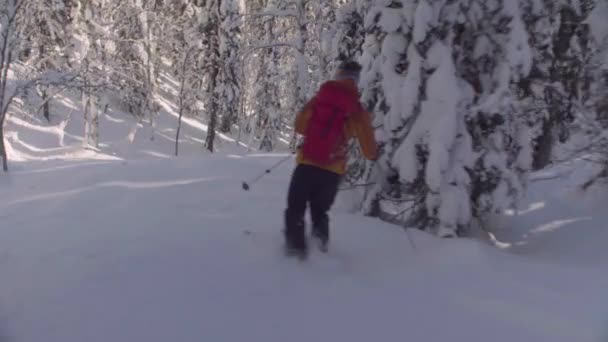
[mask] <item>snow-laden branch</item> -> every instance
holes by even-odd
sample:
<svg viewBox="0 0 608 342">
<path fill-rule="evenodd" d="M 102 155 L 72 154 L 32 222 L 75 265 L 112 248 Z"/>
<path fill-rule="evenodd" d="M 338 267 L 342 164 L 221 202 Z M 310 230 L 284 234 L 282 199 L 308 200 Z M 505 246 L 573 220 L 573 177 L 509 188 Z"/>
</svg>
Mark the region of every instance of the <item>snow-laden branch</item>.
<svg viewBox="0 0 608 342">
<path fill-rule="evenodd" d="M 14 81 L 15 85 L 12 92 L 8 96 L 4 102 L 3 106 L 0 110 L 0 116 L 6 115 L 9 106 L 14 98 L 21 94 L 22 91 L 35 85 L 44 86 L 57 86 L 66 85 L 76 80 L 79 75 L 76 73 L 63 73 L 52 71 L 50 71 L 32 79 L 24 81 Z"/>
</svg>

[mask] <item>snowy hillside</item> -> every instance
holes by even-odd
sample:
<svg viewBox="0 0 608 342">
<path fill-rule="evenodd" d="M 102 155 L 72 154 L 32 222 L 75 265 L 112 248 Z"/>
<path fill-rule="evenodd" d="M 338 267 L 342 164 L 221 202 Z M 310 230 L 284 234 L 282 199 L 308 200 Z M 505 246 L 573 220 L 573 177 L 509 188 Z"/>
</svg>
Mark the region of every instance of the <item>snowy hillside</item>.
<svg viewBox="0 0 608 342">
<path fill-rule="evenodd" d="M 154 128 L 149 119 L 138 121 L 131 115 L 125 114 L 118 103 L 112 103 L 107 112 L 99 115 L 99 148 L 96 153 L 89 148 L 84 148 L 85 123 L 82 105 L 76 92 L 63 92 L 51 102 L 51 112 L 50 123 L 37 112 L 41 100 L 32 93 L 29 98 L 31 105 L 20 104 L 13 107 L 14 113 L 7 118 L 6 129 L 7 150 L 10 161 L 60 160 L 65 159 L 90 159 L 117 160 L 125 158 L 169 158 L 175 156 L 175 142 L 178 119 L 176 104 L 177 86 L 171 78 L 165 75 L 164 82 L 160 87 L 160 94 L 157 99 L 161 106 L 159 116 L 154 118 Z M 206 153 L 203 145 L 208 126 L 199 119 L 184 117 L 181 125 L 179 155 L 200 155 Z M 245 144 L 225 135 L 218 133 L 218 151 L 245 151 Z M 242 140 L 250 138 L 244 134 Z"/>
<path fill-rule="evenodd" d="M 417 231 L 409 231 L 416 247 L 412 249 L 402 229 L 371 219 L 347 214 L 339 204 L 332 214 L 333 244 L 329 255 L 313 254 L 309 262 L 303 263 L 281 257 L 279 230 L 290 166 L 283 166 L 244 192 L 239 183 L 278 161 L 281 155 L 217 155 L 168 161 L 163 159 L 29 162 L 15 164 L 13 172 L 1 178 L 0 229 L 0 320 L 4 342 L 56 341 L 350 341 L 607 341 L 608 301 L 604 291 L 608 286 L 605 215 L 600 207 L 584 211 L 561 192 L 563 179 L 538 182 L 522 212 L 502 220 L 504 232 L 496 235 L 514 247 L 501 250 L 476 240 L 441 240 Z"/>
</svg>

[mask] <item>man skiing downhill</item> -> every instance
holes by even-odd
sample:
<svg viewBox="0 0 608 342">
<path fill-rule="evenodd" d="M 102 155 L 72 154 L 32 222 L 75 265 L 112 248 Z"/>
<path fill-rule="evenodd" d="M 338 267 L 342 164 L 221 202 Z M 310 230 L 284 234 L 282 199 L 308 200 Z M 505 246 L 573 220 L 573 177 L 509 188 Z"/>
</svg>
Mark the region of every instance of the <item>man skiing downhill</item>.
<svg viewBox="0 0 608 342">
<path fill-rule="evenodd" d="M 288 254 L 306 257 L 308 250 L 304 217 L 309 204 L 312 224 L 312 236 L 318 243 L 322 251 L 327 251 L 329 239 L 329 220 L 328 213 L 335 199 L 340 181 L 346 170 L 348 141 L 352 138 L 356 138 L 366 159 L 373 160 L 377 159 L 377 146 L 371 121 L 371 114 L 364 109 L 359 100 L 360 96 L 357 87 L 361 67 L 357 62 L 347 61 L 339 66 L 334 79 L 323 84 L 317 93 L 296 116 L 295 125 L 295 132 L 304 136 L 303 144 L 298 148 L 296 159 L 297 165 L 292 175 L 287 196 L 287 207 L 284 213 L 285 226 L 284 231 L 285 242 Z"/>
</svg>

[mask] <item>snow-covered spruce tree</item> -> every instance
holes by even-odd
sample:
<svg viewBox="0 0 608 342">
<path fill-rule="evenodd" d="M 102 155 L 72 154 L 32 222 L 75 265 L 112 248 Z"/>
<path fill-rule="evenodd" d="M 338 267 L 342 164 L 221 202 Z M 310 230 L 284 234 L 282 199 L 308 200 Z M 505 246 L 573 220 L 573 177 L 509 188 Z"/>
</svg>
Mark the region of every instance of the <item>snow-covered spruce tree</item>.
<svg viewBox="0 0 608 342">
<path fill-rule="evenodd" d="M 383 42 L 385 46 L 399 46 L 406 49 L 405 77 L 401 80 L 400 74 L 392 68 L 393 82 L 385 78 L 386 72 L 378 64 L 379 84 L 392 84 L 392 91 L 386 92 L 389 87 L 377 86 L 382 95 L 375 97 L 376 114 L 383 113 L 380 133 L 383 152 L 378 165 L 381 189 L 374 196 L 380 195 L 379 204 L 385 203 L 384 197 L 404 201 L 399 207 L 398 216 L 403 216 L 404 222 L 436 233 L 440 236 L 454 236 L 470 225 L 473 218 L 482 216 L 485 212 L 498 210 L 511 204 L 521 186 L 520 173 L 526 168 L 524 155 L 526 140 L 518 136 L 517 108 L 512 91 L 512 84 L 529 72 L 531 60 L 518 2 L 509 0 L 488 2 L 473 0 L 449 3 L 421 0 L 403 9 L 408 24 L 403 26 L 408 29 L 400 44 Z M 386 210 L 378 205 L 381 214 Z"/>
<path fill-rule="evenodd" d="M 567 97 L 568 111 L 572 119 L 565 122 L 559 122 L 554 133 L 559 139 L 560 144 L 556 144 L 551 150 L 552 160 L 562 160 L 579 156 L 581 151 L 593 159 L 601 155 L 600 160 L 604 158 L 605 153 L 589 153 L 584 146 L 591 142 L 591 150 L 598 148 L 602 151 L 606 151 L 607 144 L 601 143 L 597 146 L 597 138 L 604 127 L 599 119 L 597 109 L 598 100 L 602 97 L 602 65 L 601 58 L 602 36 L 593 23 L 596 22 L 595 16 L 600 12 L 602 7 L 608 7 L 608 4 L 602 1 L 598 2 L 594 0 L 582 0 L 571 5 L 575 9 L 567 11 L 568 7 L 561 12 L 574 13 L 570 18 L 566 17 L 562 18 L 558 37 L 564 38 L 571 37 L 568 45 L 560 44 L 558 49 L 560 58 L 557 60 L 554 74 L 560 78 L 560 83 Z M 605 160 L 598 163 L 599 173 L 607 164 Z"/>
<path fill-rule="evenodd" d="M 351 0 L 339 6 L 336 16 L 335 31 L 332 41 L 332 64 L 331 71 L 335 70 L 336 65 L 343 61 L 350 60 L 357 61 L 361 57 L 365 38 L 364 21 L 364 17 L 365 13 L 360 12 L 355 1 Z"/>
<path fill-rule="evenodd" d="M 590 82 L 587 99 L 582 106 L 575 122 L 579 130 L 578 134 L 582 136 L 583 143 L 576 147 L 574 156 L 584 155 L 586 159 L 595 163 L 594 173 L 582 185 L 585 190 L 599 181 L 605 183 L 608 178 L 608 137 L 606 133 L 608 129 L 608 24 L 605 20 L 608 16 L 608 2 L 597 2 L 585 20 L 585 24 L 589 27 L 590 40 L 589 45 L 593 46 L 590 57 L 585 67 L 587 76 L 589 75 Z"/>
<path fill-rule="evenodd" d="M 591 1 L 565 0 L 555 1 L 545 0 L 541 1 L 525 0 L 522 4 L 523 19 L 530 35 L 533 57 L 533 66 L 531 72 L 519 82 L 519 100 L 526 115 L 527 124 L 532 134 L 534 144 L 533 169 L 540 169 L 551 163 L 558 142 L 564 142 L 569 138 L 573 120 L 577 111 L 578 103 L 583 100 L 588 92 L 588 76 L 584 72 L 584 66 L 590 54 L 588 31 L 582 24 L 590 9 Z"/>
<path fill-rule="evenodd" d="M 356 1 L 352 0 L 340 5 L 338 10 L 332 42 L 332 56 L 329 71 L 332 75 L 337 65 L 342 62 L 348 60 L 359 61 L 363 52 L 363 44 L 365 40 L 364 20 L 364 14 L 357 7 Z M 362 180 L 365 169 L 366 163 L 357 144 L 353 140 L 348 149 L 349 160 L 347 168 L 348 171 L 344 180 L 345 183 L 351 186 Z"/>
<path fill-rule="evenodd" d="M 220 55 L 222 62 L 218 84 L 219 108 L 221 115 L 221 122 L 219 130 L 224 133 L 230 132 L 233 125 L 237 123 L 240 101 L 240 84 L 243 82 L 240 78 L 240 65 L 237 59 L 241 44 L 241 22 L 239 0 L 220 0 L 220 10 L 219 8 L 221 24 L 219 29 Z"/>
<path fill-rule="evenodd" d="M 591 103 L 593 107 L 593 112 L 596 113 L 596 120 L 600 122 L 600 125 L 594 125 L 594 127 L 601 127 L 608 130 L 608 21 L 604 19 L 608 17 L 608 2 L 599 0 L 586 21 L 589 26 L 591 31 L 591 35 L 595 49 L 593 55 L 588 65 L 589 73 L 594 75 L 590 92 L 591 94 Z"/>
<path fill-rule="evenodd" d="M 457 44 L 459 49 L 456 67 L 473 92 L 472 105 L 465 120 L 467 129 L 472 139 L 472 164 L 463 166 L 471 180 L 467 194 L 471 204 L 469 222 L 464 222 L 459 228 L 466 228 L 470 223 L 470 219 L 483 219 L 484 214 L 498 212 L 515 205 L 525 186 L 525 176 L 532 167 L 533 155 L 532 139 L 534 134 L 529 125 L 528 116 L 518 100 L 518 84 L 529 75 L 533 64 L 533 60 L 529 37 L 523 18 L 525 9 L 519 1 L 504 1 L 494 7 L 486 3 L 472 1 L 468 9 L 475 21 L 482 23 L 478 28 L 472 28 L 462 23 L 457 27 L 461 38 Z M 475 8 L 479 6 L 490 12 L 475 17 L 474 13 L 480 14 Z M 476 34 L 477 29 L 487 34 L 480 37 Z"/>
<path fill-rule="evenodd" d="M 364 29 L 366 33 L 363 51 L 360 61 L 363 67 L 360 85 L 362 92 L 362 102 L 365 106 L 374 116 L 373 124 L 377 129 L 377 136 L 381 153 L 381 157 L 377 163 L 371 163 L 363 159 L 357 148 L 351 148 L 351 158 L 346 179 L 351 186 L 356 186 L 355 191 L 364 198 L 363 210 L 367 215 L 380 216 L 380 202 L 381 192 L 392 192 L 384 186 L 390 172 L 391 166 L 389 162 L 390 157 L 394 152 L 384 132 L 393 129 L 400 130 L 406 127 L 388 127 L 385 120 L 391 112 L 402 113 L 402 95 L 400 91 L 407 79 L 406 70 L 407 63 L 406 52 L 411 40 L 410 28 L 412 24 L 411 19 L 407 16 L 409 9 L 401 0 L 376 1 L 365 13 Z M 363 6 L 358 3 L 359 9 Z"/>
</svg>

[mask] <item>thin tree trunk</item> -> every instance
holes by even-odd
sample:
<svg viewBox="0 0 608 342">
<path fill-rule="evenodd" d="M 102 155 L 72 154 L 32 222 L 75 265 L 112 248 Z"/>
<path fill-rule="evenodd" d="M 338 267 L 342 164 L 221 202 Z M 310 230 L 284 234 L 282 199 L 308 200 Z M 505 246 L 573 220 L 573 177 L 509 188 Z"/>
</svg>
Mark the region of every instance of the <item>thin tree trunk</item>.
<svg viewBox="0 0 608 342">
<path fill-rule="evenodd" d="M 91 115 L 92 113 L 91 122 L 92 126 L 91 127 L 91 140 L 92 144 L 96 149 L 99 148 L 99 109 L 98 98 L 95 94 L 91 98 Z"/>
<path fill-rule="evenodd" d="M 44 90 L 43 93 L 43 98 L 44 102 L 43 109 L 43 115 L 46 119 L 48 123 L 49 122 L 51 121 L 50 116 L 50 99 L 47 98 L 48 95 L 46 90 Z"/>
<path fill-rule="evenodd" d="M 47 121 L 48 122 L 50 122 L 50 101 L 48 93 L 47 88 L 46 86 L 36 87 L 37 93 L 40 97 L 41 97 L 43 102 L 42 106 L 43 116 Z"/>
<path fill-rule="evenodd" d="M 206 142 L 206 146 L 209 152 L 214 152 L 214 142 L 216 134 L 216 132 L 215 128 L 217 124 L 217 110 L 213 110 L 211 114 L 210 120 L 209 122 L 207 135 Z"/>
<path fill-rule="evenodd" d="M 98 106 L 96 96 L 88 92 L 87 88 L 83 92 L 83 98 L 85 126 L 85 147 L 94 147 L 96 150 L 99 146 L 98 141 L 98 130 L 99 123 Z M 86 87 L 86 80 L 85 82 L 85 89 Z"/>
<path fill-rule="evenodd" d="M 4 103 L 5 93 L 6 89 L 4 79 L 0 83 L 0 155 L 3 161 L 3 169 L 5 172 L 8 171 L 8 167 L 7 154 L 5 146 L 4 137 L 4 124 L 7 112 L 4 107 Z M 4 74 L 1 76 L 4 77 Z"/>
<path fill-rule="evenodd" d="M 189 57 L 191 50 L 188 50 L 186 54 L 182 63 L 181 78 L 180 90 L 179 97 L 179 112 L 177 128 L 176 132 L 175 149 L 175 155 L 178 156 L 179 148 L 179 139 L 184 108 L 184 92 L 186 80 L 187 80 L 186 75 L 186 67 Z"/>
<path fill-rule="evenodd" d="M 244 121 L 246 117 L 246 107 L 245 105 L 246 97 L 244 93 L 242 93 L 239 99 L 240 103 L 239 107 L 240 107 L 239 113 L 237 117 L 238 125 L 238 134 L 235 143 L 238 147 L 241 142 L 242 132 L 243 122 L 241 121 Z M 241 74 L 242 72 L 241 78 L 244 82 L 246 78 L 244 75 L 244 68 L 241 68 Z"/>
<path fill-rule="evenodd" d="M 89 139 L 91 124 L 90 120 L 91 120 L 89 95 L 87 93 L 87 89 L 83 90 L 83 99 L 82 97 L 83 105 L 83 111 L 85 124 L 84 141 L 84 147 L 86 148 L 88 147 L 90 142 Z M 85 82 L 85 88 L 86 86 L 86 80 Z"/>
<path fill-rule="evenodd" d="M 6 172 L 8 171 L 8 159 L 6 150 L 5 146 L 4 135 L 4 120 L 5 116 L 3 113 L 0 119 L 0 154 L 2 158 L 3 171 Z"/>
<path fill-rule="evenodd" d="M 175 156 L 178 156 L 179 148 L 179 139 L 181 127 L 183 111 L 182 106 L 183 106 L 181 98 L 180 99 L 180 107 L 178 121 L 176 133 L 175 150 Z"/>
<path fill-rule="evenodd" d="M 215 65 L 212 66 L 210 85 L 209 84 L 212 94 L 210 109 L 210 116 L 205 144 L 207 149 L 211 152 L 214 152 L 214 142 L 216 135 L 216 130 L 218 115 L 218 97 L 216 93 L 217 79 L 219 71 L 219 66 L 217 65 L 218 59 L 214 60 Z"/>
<path fill-rule="evenodd" d="M 219 70 L 217 64 L 212 67 L 211 81 L 210 88 L 213 94 L 212 96 L 210 110 L 210 117 L 208 125 L 207 135 L 206 140 L 206 147 L 210 152 L 214 152 L 214 143 L 216 135 L 216 131 L 218 112 L 218 98 L 215 93 L 215 90 L 217 86 L 217 79 Z M 217 63 L 217 60 L 213 62 Z"/>
<path fill-rule="evenodd" d="M 40 96 L 43 101 L 43 117 L 50 123 L 50 99 L 48 99 L 48 86 L 40 86 Z M 38 58 L 42 59 L 43 61 L 47 53 L 44 45 L 41 45 L 38 50 L 39 54 Z M 42 69 L 46 70 L 50 67 L 48 62 L 44 62 L 42 65 Z"/>
<path fill-rule="evenodd" d="M 554 142 L 553 129 L 555 124 L 554 119 L 550 119 L 542 125 L 542 133 L 537 139 L 537 144 L 534 152 L 533 163 L 533 170 L 540 170 L 544 168 L 550 164 L 551 160 Z"/>
</svg>

